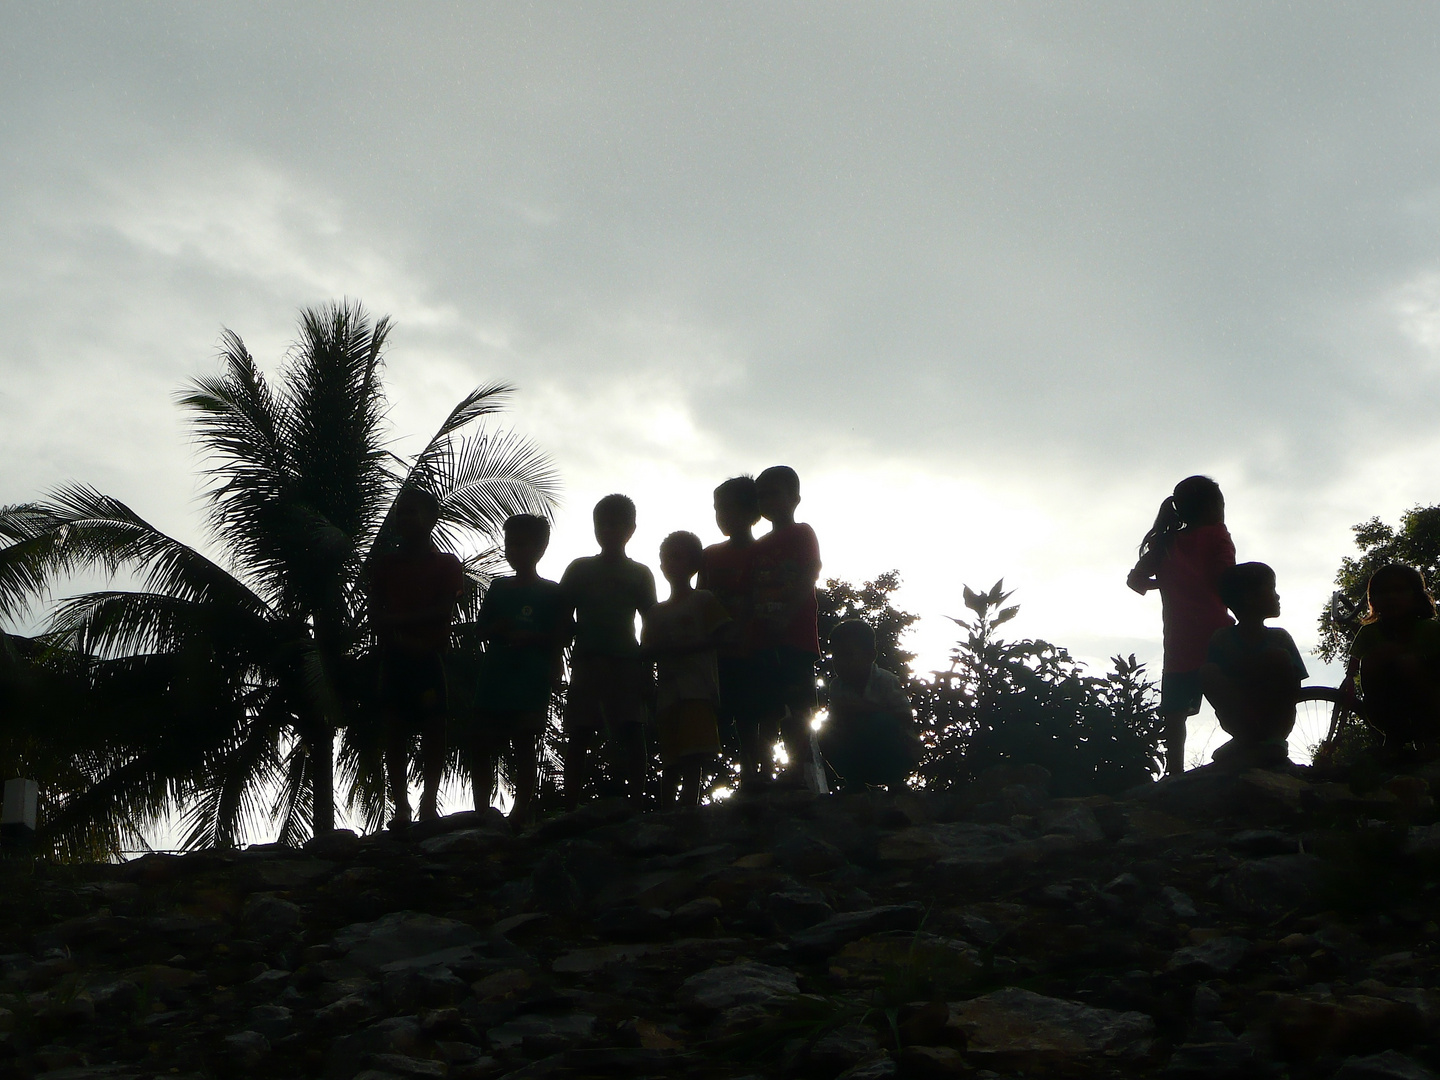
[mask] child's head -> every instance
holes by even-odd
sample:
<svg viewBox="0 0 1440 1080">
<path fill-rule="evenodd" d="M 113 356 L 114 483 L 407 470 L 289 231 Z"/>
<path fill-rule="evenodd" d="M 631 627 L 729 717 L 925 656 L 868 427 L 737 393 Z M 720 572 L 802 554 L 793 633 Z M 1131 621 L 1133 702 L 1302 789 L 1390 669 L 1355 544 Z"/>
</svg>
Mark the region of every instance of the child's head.
<svg viewBox="0 0 1440 1080">
<path fill-rule="evenodd" d="M 545 518 L 530 514 L 516 514 L 508 518 L 504 525 L 505 557 L 510 566 L 518 572 L 533 571 L 547 549 L 550 536 L 550 524 Z"/>
<path fill-rule="evenodd" d="M 1262 620 L 1280 615 L 1279 597 L 1276 588 L 1276 576 L 1272 567 L 1260 562 L 1246 562 L 1227 568 L 1219 579 L 1217 590 L 1222 602 L 1241 620 L 1248 618 Z"/>
<path fill-rule="evenodd" d="M 728 537 L 743 533 L 752 528 L 761 518 L 758 501 L 756 480 L 748 476 L 738 476 L 726 480 L 714 490 L 714 507 L 717 526 L 724 535 Z"/>
<path fill-rule="evenodd" d="M 623 494 L 611 494 L 599 499 L 594 508 L 593 515 L 595 536 L 603 553 L 623 553 L 625 546 L 633 535 L 636 525 L 636 509 L 632 500 Z"/>
<path fill-rule="evenodd" d="M 1224 499 L 1218 484 L 1209 477 L 1197 475 L 1186 478 L 1177 484 L 1172 494 L 1162 502 L 1153 524 L 1140 545 L 1139 552 L 1142 557 L 1151 552 L 1168 548 L 1171 538 L 1183 528 L 1224 523 Z"/>
<path fill-rule="evenodd" d="M 1421 570 L 1393 562 L 1381 568 L 1372 575 L 1366 588 L 1369 610 L 1363 622 L 1370 623 L 1377 621 L 1410 617 L 1436 618 L 1435 604 L 1427 588 Z"/>
<path fill-rule="evenodd" d="M 660 568 L 663 575 L 673 588 L 681 585 L 688 586 L 691 580 L 701 569 L 703 554 L 703 543 L 696 534 L 686 531 L 679 531 L 669 534 L 662 542 L 659 549 Z"/>
<path fill-rule="evenodd" d="M 393 522 L 396 534 L 403 543 L 416 543 L 428 539 L 439 519 L 440 511 L 439 502 L 431 492 L 418 487 L 402 487 L 392 507 Z"/>
<path fill-rule="evenodd" d="M 870 670 L 876 659 L 877 647 L 874 629 L 869 624 L 857 619 L 852 619 L 840 623 L 832 631 L 829 638 L 835 673 L 841 681 L 855 685 L 861 685 L 868 679 Z"/>
<path fill-rule="evenodd" d="M 758 509 L 766 519 L 773 521 L 791 516 L 801 500 L 799 477 L 795 470 L 787 466 L 779 465 L 764 469 L 755 480 Z"/>
</svg>

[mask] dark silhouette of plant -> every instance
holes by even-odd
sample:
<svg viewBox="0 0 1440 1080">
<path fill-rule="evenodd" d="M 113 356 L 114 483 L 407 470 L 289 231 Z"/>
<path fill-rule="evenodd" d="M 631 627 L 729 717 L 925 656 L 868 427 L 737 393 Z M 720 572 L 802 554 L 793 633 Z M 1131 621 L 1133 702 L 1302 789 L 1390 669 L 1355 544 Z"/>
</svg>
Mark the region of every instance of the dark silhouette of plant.
<svg viewBox="0 0 1440 1080">
<path fill-rule="evenodd" d="M 976 779 L 989 768 L 1004 763 L 1037 763 L 1051 771 L 1053 791 L 1063 795 L 1115 792 L 1150 778 L 1159 767 L 1159 730 L 1154 689 L 1134 656 L 1113 658 L 1114 668 L 1103 680 L 1093 677 L 1063 648 L 1039 639 L 1004 640 L 996 632 L 1020 610 L 1004 604 L 1011 596 L 999 580 L 986 592 L 964 589 L 965 604 L 973 614 L 970 619 L 953 619 L 966 634 L 953 649 L 949 668 L 915 684 L 912 691 L 927 753 L 918 771 L 924 786 L 946 788 Z"/>
<path fill-rule="evenodd" d="M 436 540 L 453 549 L 476 545 L 465 564 L 475 587 L 469 606 L 498 562 L 498 529 L 511 512 L 551 513 L 556 479 L 546 458 L 526 440 L 504 430 L 464 434 L 499 409 L 510 387 L 482 386 L 461 400 L 418 456 L 404 460 L 386 449 L 385 401 L 381 380 L 389 319 L 373 322 L 358 304 L 348 302 L 302 311 L 299 340 L 272 386 L 236 334 L 223 333 L 220 374 L 197 380 L 179 401 L 194 417 L 196 438 L 211 462 L 208 524 L 224 564 L 158 531 L 126 505 L 87 486 L 69 485 L 36 502 L 0 511 L 0 616 L 11 617 L 43 597 L 54 583 L 93 569 L 134 574 L 140 588 L 83 593 L 60 602 L 40 638 L 83 674 L 93 710 L 116 733 L 88 773 L 89 785 L 54 794 L 50 836 L 63 845 L 107 822 L 113 830 L 136 830 L 168 811 L 184 810 L 185 846 L 230 846 L 260 817 L 278 819 L 284 843 L 334 827 L 335 733 L 342 734 L 338 771 L 350 806 L 373 828 L 384 814 L 384 791 L 367 677 L 370 642 L 364 585 L 367 563 L 389 542 L 388 515 L 396 494 L 407 484 L 433 492 L 442 507 Z"/>
<path fill-rule="evenodd" d="M 1355 543 L 1360 552 L 1359 558 L 1344 557 L 1335 578 L 1336 590 L 1331 602 L 1320 615 L 1318 653 L 1326 661 L 1346 660 L 1360 618 L 1366 610 L 1366 587 L 1371 574 L 1388 563 L 1396 562 L 1419 568 L 1433 591 L 1440 576 L 1440 506 L 1415 507 L 1402 514 L 1398 528 L 1391 527 L 1375 517 L 1353 527 Z"/>
</svg>

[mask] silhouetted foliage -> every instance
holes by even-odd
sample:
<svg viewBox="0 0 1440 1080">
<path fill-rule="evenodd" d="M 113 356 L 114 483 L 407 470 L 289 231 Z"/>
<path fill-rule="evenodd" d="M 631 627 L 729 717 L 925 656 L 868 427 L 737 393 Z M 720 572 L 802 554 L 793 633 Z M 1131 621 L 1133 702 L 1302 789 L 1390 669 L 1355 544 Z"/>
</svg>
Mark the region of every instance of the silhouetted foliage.
<svg viewBox="0 0 1440 1080">
<path fill-rule="evenodd" d="M 460 401 L 417 457 L 402 460 L 387 449 L 382 356 L 390 325 L 349 302 L 303 311 L 298 342 L 272 385 L 236 334 L 224 333 L 219 374 L 197 380 L 181 398 L 210 462 L 209 525 L 224 564 L 160 532 L 123 503 L 86 486 L 68 485 L 36 503 L 0 508 L 0 617 L 11 617 L 46 596 L 52 584 L 93 569 L 133 573 L 140 588 L 87 593 L 62 600 L 40 638 L 50 657 L 63 656 L 85 689 L 90 722 L 103 718 L 106 731 L 84 758 L 89 782 L 65 788 L 46 824 L 48 839 L 64 848 L 103 825 L 111 835 L 152 824 L 163 812 L 184 809 L 185 846 L 230 846 L 267 817 L 280 822 L 280 840 L 293 843 L 334 822 L 334 779 L 347 788 L 346 804 L 369 828 L 378 825 L 386 807 L 368 658 L 371 642 L 363 581 L 370 558 L 389 543 L 388 517 L 396 494 L 406 485 L 428 490 L 441 506 L 436 540 L 452 549 L 465 539 L 480 541 L 465 567 L 475 587 L 465 606 L 473 613 L 483 584 L 499 563 L 499 527 L 511 512 L 550 513 L 555 480 L 547 460 L 526 440 L 506 431 L 466 433 L 499 409 L 509 387 L 481 386 Z"/>
<path fill-rule="evenodd" d="M 913 695 L 927 752 L 918 772 L 924 786 L 944 788 L 974 780 L 990 767 L 1003 763 L 1039 763 L 1052 772 L 1052 790 L 1059 796 L 1116 792 L 1151 778 L 1159 768 L 1161 731 L 1157 715 L 1158 695 L 1134 656 L 1113 658 L 1114 668 L 1105 678 L 1093 678 L 1065 649 L 1040 639 L 1003 640 L 996 631 L 1018 613 L 1018 606 L 1004 606 L 1010 595 L 998 581 L 989 591 L 963 590 L 972 618 L 954 620 L 965 633 L 952 652 L 950 667 L 914 684 Z"/>
<path fill-rule="evenodd" d="M 1345 660 L 1360 619 L 1366 609 L 1366 586 L 1371 575 L 1387 563 L 1400 563 L 1420 569 L 1433 592 L 1440 573 L 1440 506 L 1421 507 L 1417 506 L 1402 514 L 1398 528 L 1391 527 L 1375 517 L 1353 527 L 1355 543 L 1361 554 L 1357 557 L 1344 557 L 1335 579 L 1337 590 L 1319 619 L 1318 654 L 1327 661 Z"/>
<path fill-rule="evenodd" d="M 829 578 L 817 592 L 819 634 L 822 648 L 828 658 L 828 639 L 831 632 L 839 623 L 852 619 L 863 620 L 876 631 L 877 665 L 894 673 L 906 684 L 913 678 L 912 665 L 916 655 L 901 648 L 901 638 L 918 619 L 916 615 L 896 609 L 891 600 L 892 594 L 900 587 L 901 579 L 898 571 L 890 570 L 857 587 L 841 579 Z"/>
</svg>

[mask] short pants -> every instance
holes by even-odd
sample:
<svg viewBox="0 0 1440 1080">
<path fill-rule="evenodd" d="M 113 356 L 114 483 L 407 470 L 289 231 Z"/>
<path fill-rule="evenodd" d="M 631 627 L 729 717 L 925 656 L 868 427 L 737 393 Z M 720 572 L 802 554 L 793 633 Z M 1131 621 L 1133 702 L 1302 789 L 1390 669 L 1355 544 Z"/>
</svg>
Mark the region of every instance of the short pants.
<svg viewBox="0 0 1440 1080">
<path fill-rule="evenodd" d="M 671 766 L 687 756 L 716 754 L 721 750 L 715 708 L 711 702 L 704 700 L 681 700 L 661 710 L 657 717 L 657 733 L 661 762 Z"/>
<path fill-rule="evenodd" d="M 565 728 L 614 731 L 628 725 L 646 723 L 651 684 L 650 665 L 637 657 L 581 656 L 572 661 L 570 684 L 564 712 Z"/>
<path fill-rule="evenodd" d="M 543 711 L 520 711 L 516 710 L 496 711 L 487 710 L 478 713 L 474 722 L 475 740 L 479 745 L 489 748 L 502 749 L 510 743 L 525 739 L 535 739 L 543 733 L 548 715 Z"/>
<path fill-rule="evenodd" d="M 760 696 L 761 670 L 753 656 L 748 655 L 736 657 L 721 656 L 718 661 L 719 681 L 719 694 L 718 719 L 722 727 L 733 726 L 740 731 L 757 726 L 764 711 Z"/>
<path fill-rule="evenodd" d="M 418 654 L 392 650 L 382 652 L 380 661 L 378 695 L 381 706 L 388 714 L 404 723 L 418 724 L 422 720 L 444 715 L 447 705 L 447 685 L 443 658 L 439 652 Z"/>
<path fill-rule="evenodd" d="M 755 674 L 755 697 L 759 712 L 766 717 L 777 717 L 787 709 L 795 716 L 813 713 L 816 708 L 816 655 L 796 648 L 782 646 L 759 650 L 754 654 Z"/>
<path fill-rule="evenodd" d="M 1178 714 L 1193 716 L 1199 712 L 1203 698 L 1200 672 L 1197 670 L 1184 672 L 1164 672 L 1161 680 L 1161 697 L 1159 709 L 1160 716 L 1168 716 Z"/>
</svg>

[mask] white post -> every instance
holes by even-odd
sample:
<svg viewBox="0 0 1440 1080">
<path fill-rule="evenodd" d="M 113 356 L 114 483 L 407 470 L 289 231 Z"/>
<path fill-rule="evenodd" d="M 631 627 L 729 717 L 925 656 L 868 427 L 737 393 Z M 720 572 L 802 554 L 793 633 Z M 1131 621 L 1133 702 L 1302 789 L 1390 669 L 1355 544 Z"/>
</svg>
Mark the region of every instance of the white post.
<svg viewBox="0 0 1440 1080">
<path fill-rule="evenodd" d="M 10 850 L 23 850 L 29 848 L 34 838 L 37 822 L 38 784 L 33 780 L 17 778 L 5 781 L 3 797 L 3 810 L 0 814 L 0 846 Z"/>
</svg>

